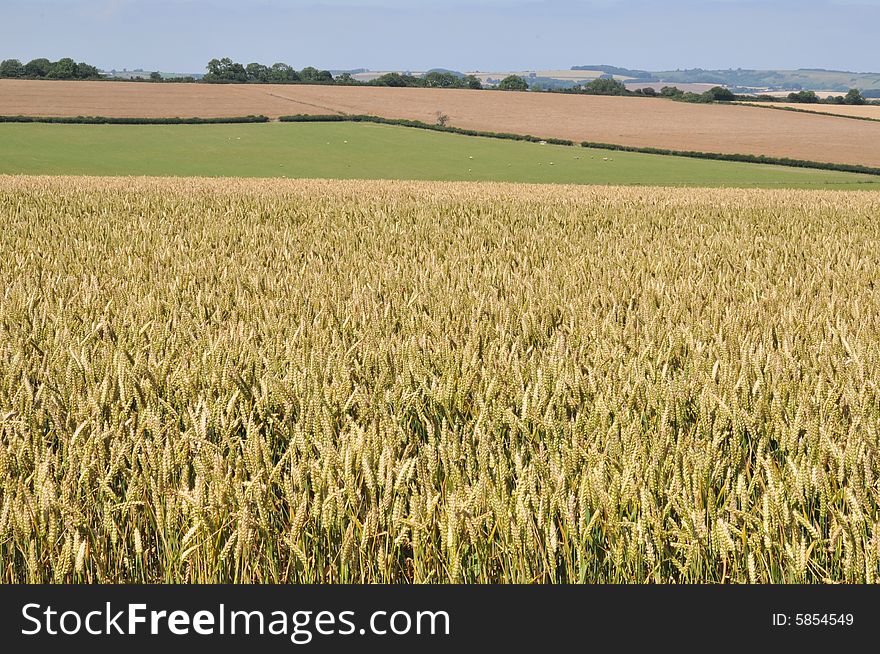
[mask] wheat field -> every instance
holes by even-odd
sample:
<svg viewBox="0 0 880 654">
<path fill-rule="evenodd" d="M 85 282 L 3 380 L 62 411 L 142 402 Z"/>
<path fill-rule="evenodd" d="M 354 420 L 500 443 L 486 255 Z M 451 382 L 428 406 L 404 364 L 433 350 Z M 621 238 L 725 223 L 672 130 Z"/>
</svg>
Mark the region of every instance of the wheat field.
<svg viewBox="0 0 880 654">
<path fill-rule="evenodd" d="M 0 579 L 4 582 L 636 582 L 876 582 L 880 560 L 880 389 L 880 194 L 874 192 L 715 190 L 441 183 L 0 177 Z"/>
<path fill-rule="evenodd" d="M 450 125 L 459 128 L 640 147 L 733 154 L 743 154 L 880 167 L 880 123 L 738 105 L 685 103 L 665 99 L 550 93 L 476 91 L 460 89 L 403 88 L 297 84 L 275 85 L 251 84 L 172 84 L 106 83 L 101 81 L 27 80 L 4 79 L 0 81 L 0 115 L 147 117 L 222 117 L 261 114 L 272 118 L 294 114 L 365 114 L 435 123 L 438 110 L 448 116 Z"/>
</svg>

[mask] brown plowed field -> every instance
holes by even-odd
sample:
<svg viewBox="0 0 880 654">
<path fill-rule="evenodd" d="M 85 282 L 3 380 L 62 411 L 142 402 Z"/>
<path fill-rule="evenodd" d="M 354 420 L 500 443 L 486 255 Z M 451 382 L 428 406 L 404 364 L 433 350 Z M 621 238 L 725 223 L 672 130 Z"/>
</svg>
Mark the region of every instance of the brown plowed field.
<svg viewBox="0 0 880 654">
<path fill-rule="evenodd" d="M 880 123 L 740 106 L 687 104 L 658 99 L 563 95 L 559 94 L 368 87 L 166 84 L 93 82 L 48 82 L 0 80 L 0 114 L 48 115 L 53 116 L 92 115 L 124 117 L 195 116 L 208 117 L 261 114 L 272 117 L 298 113 L 320 114 L 335 113 L 369 114 L 434 122 L 438 110 L 449 116 L 451 125 L 466 128 L 637 146 L 713 152 L 753 154 L 831 162 L 880 166 Z"/>
</svg>

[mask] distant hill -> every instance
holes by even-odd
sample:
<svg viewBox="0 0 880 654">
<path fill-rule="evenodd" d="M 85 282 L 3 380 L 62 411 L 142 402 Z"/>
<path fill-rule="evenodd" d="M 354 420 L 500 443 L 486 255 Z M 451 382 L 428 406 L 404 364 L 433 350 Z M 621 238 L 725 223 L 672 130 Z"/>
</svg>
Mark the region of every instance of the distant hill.
<svg viewBox="0 0 880 654">
<path fill-rule="evenodd" d="M 570 70 L 579 70 L 600 71 L 606 74 L 616 76 L 630 77 L 638 80 L 653 81 L 654 74 L 648 71 L 628 69 L 609 65 L 585 65 L 581 66 L 572 66 Z"/>
<path fill-rule="evenodd" d="M 667 82 L 671 84 L 707 84 L 720 85 L 736 89 L 749 90 L 805 90 L 845 92 L 851 88 L 858 88 L 864 91 L 880 90 L 880 73 L 857 72 L 812 68 L 803 68 L 795 70 L 770 69 L 766 70 L 746 69 L 706 69 L 698 68 L 669 71 L 649 71 L 630 69 L 607 65 L 572 66 L 572 70 L 594 70 L 617 76 L 631 77 L 635 81 Z"/>
<path fill-rule="evenodd" d="M 428 73 L 434 72 L 437 73 L 447 73 L 452 74 L 455 78 L 461 78 L 465 77 L 465 74 L 459 71 L 442 68 L 432 68 L 425 72 Z"/>
<path fill-rule="evenodd" d="M 781 70 L 754 70 L 748 69 L 706 70 L 697 68 L 671 71 L 660 71 L 653 73 L 663 81 L 689 83 L 708 83 L 746 89 L 751 88 L 771 90 L 804 90 L 845 92 L 851 88 L 858 88 L 863 90 L 880 89 L 880 73 L 861 73 L 815 69 Z"/>
<path fill-rule="evenodd" d="M 105 70 L 101 71 L 104 77 L 116 79 L 127 79 L 131 80 L 144 79 L 149 79 L 152 71 L 147 71 L 143 69 L 127 70 L 128 69 L 118 70 L 114 69 L 112 70 Z M 204 73 L 188 73 L 166 72 L 159 72 L 163 79 L 174 79 L 187 78 L 200 79 L 204 77 Z"/>
</svg>

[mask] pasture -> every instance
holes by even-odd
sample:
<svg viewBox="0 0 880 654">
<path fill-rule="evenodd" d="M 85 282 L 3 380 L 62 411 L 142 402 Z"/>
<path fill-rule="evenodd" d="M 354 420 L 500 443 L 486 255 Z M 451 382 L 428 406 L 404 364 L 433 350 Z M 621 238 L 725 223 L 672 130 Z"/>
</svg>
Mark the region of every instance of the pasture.
<svg viewBox="0 0 880 654">
<path fill-rule="evenodd" d="M 19 174 L 162 176 L 199 176 L 496 181 L 552 183 L 831 188 L 880 188 L 880 177 L 810 169 L 716 161 L 539 144 L 433 132 L 403 127 L 360 123 L 273 123 L 244 125 L 160 126 L 0 124 L 0 173 Z"/>
</svg>

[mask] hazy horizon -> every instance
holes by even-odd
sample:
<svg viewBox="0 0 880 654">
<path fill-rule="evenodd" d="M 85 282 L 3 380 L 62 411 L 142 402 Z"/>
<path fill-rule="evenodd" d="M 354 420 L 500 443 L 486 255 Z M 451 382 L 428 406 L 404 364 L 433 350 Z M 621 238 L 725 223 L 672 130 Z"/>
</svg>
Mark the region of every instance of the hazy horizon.
<svg viewBox="0 0 880 654">
<path fill-rule="evenodd" d="M 704 69 L 780 69 L 819 68 L 864 72 L 880 72 L 880 48 L 869 47 L 880 18 L 880 0 L 671 0 L 667 2 L 608 0 L 533 0 L 490 0 L 460 1 L 340 0 L 318 3 L 307 0 L 256 0 L 252 3 L 221 0 L 35 0 L 2 8 L 5 18 L 0 28 L 0 58 L 72 57 L 103 68 L 156 70 L 201 73 L 210 58 L 227 56 L 244 63 L 282 61 L 298 67 L 310 65 L 326 69 L 421 70 L 440 67 L 465 71 L 569 69 L 573 65 L 604 64 L 645 70 Z"/>
</svg>

